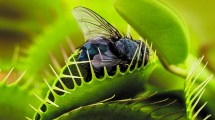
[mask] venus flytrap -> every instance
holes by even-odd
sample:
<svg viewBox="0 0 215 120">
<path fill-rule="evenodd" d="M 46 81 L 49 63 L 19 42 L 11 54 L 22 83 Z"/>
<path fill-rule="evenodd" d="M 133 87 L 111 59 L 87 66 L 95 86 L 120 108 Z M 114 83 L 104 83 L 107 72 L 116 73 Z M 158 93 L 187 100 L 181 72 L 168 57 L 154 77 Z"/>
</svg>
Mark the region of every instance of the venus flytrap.
<svg viewBox="0 0 215 120">
<path fill-rule="evenodd" d="M 171 113 L 163 113 L 162 110 L 168 109 L 172 110 L 170 106 L 175 103 L 176 100 L 168 101 L 169 98 L 163 99 L 164 100 L 154 101 L 156 98 L 148 99 L 154 96 L 153 94 L 146 97 L 144 99 L 140 98 L 128 99 L 123 100 L 109 101 L 117 96 L 117 95 L 102 101 L 98 101 L 93 103 L 89 103 L 89 101 L 85 101 L 89 104 L 84 104 L 72 109 L 69 111 L 61 114 L 60 117 L 56 117 L 56 120 L 85 119 L 99 119 L 104 118 L 113 119 L 121 119 L 125 118 L 130 119 L 143 119 L 156 120 L 174 119 L 185 118 L 184 109 L 180 109 L 176 111 L 172 111 Z M 65 96 L 75 94 L 74 92 L 78 92 L 76 87 L 81 87 L 78 89 L 85 89 L 89 90 L 85 81 L 81 81 L 85 83 L 80 83 L 80 86 L 76 85 L 72 91 L 68 89 L 63 85 L 60 89 L 63 95 L 61 95 L 62 99 L 57 104 L 56 100 L 60 99 L 59 94 L 56 94 L 56 91 L 54 91 L 55 86 L 51 87 L 48 85 L 50 89 L 54 95 L 55 100 L 45 99 L 50 101 L 53 103 L 51 106 L 58 105 L 55 108 L 63 111 L 59 104 L 62 104 L 63 99 L 67 97 Z M 197 117 L 198 113 L 202 108 L 200 108 L 193 116 L 193 111 L 204 91 L 202 91 L 205 86 L 209 81 L 211 77 L 201 84 L 200 92 L 196 93 L 198 94 L 193 97 L 197 100 L 193 106 L 192 105 L 193 101 L 186 97 L 186 105 L 191 108 L 191 112 L 189 109 L 186 109 L 187 115 L 193 117 Z M 200 63 L 201 60 L 199 60 L 196 65 L 192 68 L 190 73 L 187 77 L 187 80 L 185 84 L 185 95 L 191 96 L 193 91 L 190 91 L 193 84 L 198 76 L 194 76 L 197 74 L 193 74 L 196 68 Z M 40 109 L 36 110 L 39 114 L 41 119 L 54 119 L 49 117 L 53 114 L 46 113 L 49 108 L 54 109 L 51 107 L 46 102 L 48 101 L 43 101 L 43 104 Z M 94 80 L 97 78 L 93 74 L 92 80 L 87 82 L 89 83 L 93 82 L 95 83 L 90 85 L 102 85 L 100 84 L 95 84 L 96 82 Z M 72 63 L 67 63 L 65 69 L 66 67 L 71 75 L 73 70 L 68 67 Z M 114 84 L 113 80 L 107 78 L 106 74 L 101 83 L 105 79 L 110 80 Z M 80 79 L 80 77 L 75 76 L 71 76 L 71 78 L 76 78 Z M 210 115 L 205 117 L 205 120 L 210 117 Z M 146 100 L 149 99 L 146 103 L 141 100 Z M 83 103 L 83 100 L 79 100 L 80 103 Z M 195 77 L 194 81 L 190 81 L 194 77 Z M 70 103 L 74 101 L 74 99 L 71 99 Z M 44 108 L 44 104 L 47 107 L 47 108 Z M 82 95 L 84 95 L 81 91 L 80 93 Z M 69 58 L 75 58 L 74 56 Z M 111 78 L 118 77 L 114 75 L 115 76 Z M 77 96 L 73 96 L 76 98 L 77 100 Z M 158 104 L 164 102 L 164 104 Z M 65 91 L 61 88 L 66 89 Z M 75 80 L 73 79 L 75 85 Z M 89 93 L 92 95 L 94 93 Z M 206 105 L 204 103 L 203 107 Z M 173 107 L 174 109 L 177 105 Z M 44 115 L 48 114 L 49 116 Z M 58 81 L 59 77 L 58 79 L 55 81 Z M 101 93 L 104 94 L 105 92 Z M 162 114 L 158 113 L 161 112 Z M 128 75 L 130 74 L 125 74 Z M 94 96 L 97 97 L 99 96 Z M 85 99 L 88 100 L 90 99 Z M 60 112 L 62 111 L 57 111 Z"/>
<path fill-rule="evenodd" d="M 131 97 L 144 90 L 145 81 L 153 68 L 156 66 L 157 62 L 155 57 L 150 56 L 150 63 L 145 66 L 143 64 L 139 68 L 137 63 L 133 69 L 131 63 L 126 71 L 122 71 L 118 65 L 114 75 L 109 75 L 106 68 L 104 68 L 104 76 L 100 78 L 96 77 L 91 61 L 88 53 L 88 61 L 77 61 L 80 51 L 78 50 L 70 57 L 61 71 L 59 76 L 53 69 L 56 79 L 51 87 L 48 83 L 49 90 L 44 100 L 38 97 L 42 102 L 39 109 L 35 109 L 36 112 L 33 119 L 38 120 L 54 119 L 69 112 L 70 115 L 64 119 L 74 118 L 73 112 L 75 111 L 76 117 L 82 114 L 89 115 L 94 108 L 100 112 L 105 110 L 106 103 L 102 104 L 98 104 L 99 101 L 103 100 L 115 95 L 115 99 L 122 98 Z M 186 76 L 186 71 L 176 66 L 179 64 L 184 63 L 188 54 L 188 43 L 189 37 L 187 29 L 180 17 L 163 4 L 156 1 L 149 1 L 143 0 L 127 1 L 115 0 L 115 6 L 120 15 L 144 38 L 153 43 L 154 47 L 157 50 L 159 59 L 168 70 L 180 76 Z M 86 80 L 86 75 L 88 72 L 83 70 L 84 64 L 90 64 L 91 73 L 91 77 Z M 115 104 L 116 109 L 119 107 L 125 108 L 128 106 Z M 153 115 L 146 114 L 144 111 L 142 115 L 153 117 Z M 89 112 L 80 113 L 81 110 L 89 110 Z M 164 107 L 169 105 L 173 102 L 169 102 L 168 104 L 163 106 Z M 200 96 L 204 93 L 203 92 L 199 92 Z M 128 95 L 123 97 L 122 93 Z M 114 106 L 109 108 L 114 110 Z M 150 13 L 154 11 L 154 15 Z M 166 118 L 164 114 L 162 118 Z M 130 17 L 131 14 L 135 16 Z M 156 119 L 155 117 L 150 119 Z M 162 119 L 161 115 L 159 118 Z M 123 112 L 122 110 L 119 114 Z"/>
<path fill-rule="evenodd" d="M 185 83 L 184 92 L 185 96 L 186 110 L 187 119 L 190 120 L 195 120 L 198 116 L 198 115 L 203 108 L 204 108 L 207 103 L 206 101 L 201 107 L 196 110 L 196 113 L 194 110 L 199 102 L 204 92 L 205 92 L 206 86 L 209 82 L 212 79 L 213 75 L 210 76 L 204 81 L 196 87 L 195 84 L 196 81 L 200 75 L 204 70 L 207 64 L 206 64 L 196 76 L 195 75 L 199 66 L 203 59 L 203 57 L 202 57 L 193 64 L 187 77 Z M 204 120 L 208 119 L 211 115 L 209 113 L 204 119 Z"/>
<path fill-rule="evenodd" d="M 34 112 L 31 108 L 30 110 L 28 104 L 39 105 L 38 103 L 39 103 L 34 97 L 31 91 L 27 89 L 29 84 L 27 83 L 20 85 L 20 82 L 23 78 L 26 72 L 23 72 L 18 78 L 14 78 L 13 82 L 8 84 L 8 80 L 13 78 L 14 76 L 10 75 L 14 72 L 14 68 L 12 68 L 4 78 L 0 78 L 0 109 L 1 107 L 0 114 L 0 118 L 3 120 L 13 120 L 17 119 L 18 120 L 22 120 L 26 118 L 24 117 L 31 116 L 32 116 Z M 1 71 L 0 73 L 1 75 Z"/>
<path fill-rule="evenodd" d="M 142 62 L 140 67 L 135 62 L 135 67 L 131 68 L 133 61 L 123 73 L 118 65 L 115 74 L 110 76 L 104 68 L 104 75 L 101 79 L 96 77 L 92 65 L 91 66 L 91 72 L 92 78 L 88 81 L 84 80 L 84 77 L 87 73 L 81 69 L 81 65 L 87 62 L 91 63 L 91 61 L 85 61 L 82 62 L 76 61 L 80 51 L 78 50 L 73 54 L 71 55 L 66 64 L 62 69 L 60 76 L 53 70 L 56 75 L 56 79 L 54 83 L 51 87 L 48 85 L 50 89 L 47 95 L 42 104 L 38 110 L 37 109 L 34 118 L 35 120 L 52 119 L 56 118 L 64 113 L 77 108 L 83 106 L 100 101 L 114 95 L 119 98 L 124 97 L 130 97 L 143 90 L 144 90 L 144 82 L 147 78 L 154 66 L 156 59 L 155 55 L 151 54 L 149 62 L 145 67 Z M 46 101 L 50 101 L 58 106 L 58 108 L 52 104 L 50 104 Z M 139 52 L 136 52 L 136 55 L 140 55 Z M 124 96 L 122 94 L 126 95 L 128 96 Z"/>
<path fill-rule="evenodd" d="M 153 42 L 154 47 L 157 51 L 158 56 L 160 61 L 165 69 L 174 74 L 181 77 L 186 78 L 188 74 L 188 69 L 187 71 L 188 66 L 194 57 L 189 53 L 189 32 L 186 26 L 181 18 L 172 10 L 159 1 L 151 0 L 137 0 L 133 1 L 125 0 L 114 0 L 114 4 L 117 11 L 142 37 L 147 39 L 149 42 Z M 206 82 L 204 81 L 211 73 L 205 69 L 199 76 L 195 83 L 197 85 Z M 207 87 L 210 92 L 209 94 L 214 94 L 214 87 L 215 83 L 212 80 Z M 213 99 L 208 96 L 204 96 L 204 101 L 213 101 Z M 209 107 L 212 112 L 215 107 L 211 103 Z M 182 64 L 183 67 L 179 67 L 179 64 Z M 200 68 L 203 68 L 201 64 Z"/>
<path fill-rule="evenodd" d="M 104 68 L 104 74 L 101 78 L 96 76 L 94 68 L 90 59 L 89 51 L 85 51 L 87 52 L 88 61 L 77 61 L 80 54 L 83 50 L 78 50 L 73 54 L 71 55 L 66 64 L 62 69 L 60 75 L 57 74 L 55 70 L 51 67 L 52 70 L 56 76 L 56 79 L 51 87 L 47 84 L 50 90 L 48 92 L 46 98 L 41 102 L 43 103 L 37 111 L 33 106 L 33 108 L 36 112 L 34 119 L 38 120 L 42 119 L 53 119 L 69 111 L 85 105 L 91 104 L 91 103 L 100 101 L 114 95 L 118 98 L 122 98 L 131 97 L 140 92 L 144 90 L 144 80 L 146 80 L 151 71 L 155 66 L 156 57 L 147 44 L 143 46 L 142 45 L 144 41 L 140 41 L 141 46 L 136 49 L 131 61 L 126 68 L 122 69 L 119 64 L 116 66 L 116 70 L 111 72 L 115 72 L 110 74 L 105 66 Z M 84 64 L 90 64 L 90 71 L 86 71 Z M 146 53 L 146 49 L 149 49 L 150 53 Z M 58 106 L 57 107 L 50 103 L 50 101 Z M 80 8 L 82 11 L 87 10 L 84 8 Z M 106 35 L 105 33 L 101 32 L 101 35 Z M 100 23 L 107 23 L 101 20 Z M 117 32 L 114 29 L 111 33 Z M 144 54 L 141 50 L 145 49 Z M 144 48 L 141 49 L 141 47 L 146 47 Z M 108 23 L 104 25 L 107 25 L 110 23 Z M 134 62 L 137 60 L 139 62 Z M 88 76 L 89 73 L 91 77 Z M 93 25 L 96 23 L 92 23 Z M 107 27 L 103 26 L 101 27 Z"/>
<path fill-rule="evenodd" d="M 158 100 L 151 100 L 158 94 L 154 93 L 147 92 L 143 94 L 145 95 L 144 96 L 131 99 L 118 100 L 110 101 L 99 102 L 94 104 L 87 105 L 73 110 L 64 114 L 56 119 L 57 120 L 68 120 L 75 119 L 82 120 L 86 119 L 93 120 L 105 119 L 109 120 L 109 119 L 113 120 L 126 119 L 131 120 L 129 119 L 136 120 L 144 119 L 151 120 L 156 120 L 175 119 L 179 117 L 184 118 L 186 117 L 183 114 L 183 109 L 176 112 L 166 113 L 161 115 L 157 114 L 158 115 L 154 114 L 160 112 L 164 109 L 171 109 L 172 105 L 176 102 L 175 100 L 171 100 L 168 98 L 161 98 Z"/>
<path fill-rule="evenodd" d="M 188 54 L 189 47 L 188 42 L 189 44 L 189 34 L 186 26 L 180 17 L 172 10 L 160 2 L 159 1 L 151 0 L 137 0 L 133 1 L 125 0 L 115 0 L 114 3 L 116 9 L 120 16 L 124 18 L 139 34 L 142 37 L 148 40 L 148 42 L 152 42 L 154 46 L 154 49 L 156 49 L 160 60 L 165 61 L 169 64 L 178 65 L 176 64 L 182 63 L 184 62 Z"/>
<path fill-rule="evenodd" d="M 60 119 L 82 119 L 89 118 L 94 119 L 93 113 L 97 114 L 98 119 L 108 118 L 113 119 L 149 119 L 153 120 L 160 119 L 170 119 L 177 118 L 173 115 L 184 118 L 185 116 L 170 110 L 179 106 L 170 107 L 178 101 L 173 100 L 169 101 L 170 97 L 158 100 L 154 98 L 150 99 L 147 98 L 147 102 L 139 99 L 133 98 L 138 92 L 144 92 L 147 79 L 153 69 L 158 63 L 156 54 L 151 50 L 150 53 L 149 63 L 145 66 L 143 60 L 141 66 L 129 64 L 129 67 L 123 72 L 118 65 L 114 74 L 110 75 L 105 67 L 104 72 L 104 76 L 98 78 L 95 74 L 92 65 L 91 60 L 85 61 L 77 61 L 80 50 L 71 55 L 60 72 L 53 70 L 61 68 L 54 64 L 51 68 L 55 75 L 54 83 L 51 86 L 48 79 L 43 82 L 35 82 L 45 84 L 49 91 L 44 99 L 41 95 L 36 93 L 34 98 L 28 90 L 23 88 L 24 86 L 19 87 L 18 82 L 21 78 L 9 85 L 6 84 L 7 76 L 0 84 L 0 105 L 12 105 L 10 114 L 1 112 L 0 117 L 4 119 L 13 119 L 12 117 L 23 119 L 25 115 L 27 119 L 32 119 L 32 110 L 36 111 L 33 119 L 39 120 Z M 187 29 L 180 17 L 162 3 L 154 0 L 115 0 L 114 4 L 116 9 L 123 18 L 144 38 L 149 42 L 153 44 L 153 49 L 157 51 L 159 59 L 163 66 L 168 70 L 179 76 L 187 76 L 187 71 L 182 68 L 178 67 L 178 64 L 184 64 L 188 55 L 189 47 L 188 43 L 189 37 Z M 36 37 L 35 42 L 31 45 L 26 57 L 22 59 L 24 64 L 19 68 L 23 69 L 27 65 L 32 67 L 25 77 L 28 78 L 32 75 L 35 75 L 39 78 L 44 77 L 37 72 L 44 69 L 39 66 L 46 64 L 48 60 L 47 52 L 55 52 L 59 45 L 67 39 L 71 32 L 78 33 L 73 23 L 68 25 L 71 21 L 71 15 L 65 14 L 47 27 L 42 34 Z M 205 81 L 204 77 L 201 73 L 195 78 L 196 74 L 189 74 L 186 81 L 184 90 L 185 94 L 187 118 L 192 120 L 197 117 L 199 112 L 206 105 L 204 104 L 198 111 L 194 111 L 204 91 L 205 87 L 211 78 Z M 85 81 L 87 72 L 82 69 L 86 63 L 90 63 L 92 77 Z M 213 91 L 214 85 L 210 81 L 209 86 L 210 90 Z M 95 7 L 99 10 L 101 6 L 97 0 Z M 140 59 L 140 50 L 134 53 L 139 57 Z M 194 85 L 198 86 L 196 90 L 190 88 Z M 185 111 L 180 108 L 177 112 L 184 113 Z M 117 17 L 111 17 L 111 19 L 118 20 Z M 17 108 L 25 112 L 17 112 Z M 82 38 L 74 36 L 75 40 Z M 108 16 L 111 12 L 107 8 Z M 39 108 L 37 102 L 41 102 Z M 29 103 L 32 109 L 27 107 Z M 198 78 L 202 79 L 202 81 L 196 80 Z M 105 111 L 106 115 L 101 116 Z M 86 5 L 91 2 L 86 1 Z M 79 42 L 73 42 L 77 45 Z M 37 97 L 37 101 L 33 100 Z M 14 99 L 18 101 L 14 103 Z M 131 36 L 128 33 L 127 37 Z M 197 91 L 195 96 L 194 91 Z M 208 106 L 213 110 L 213 107 Z M 207 119 L 209 115 L 204 118 Z M 62 48 L 62 52 L 65 52 Z M 64 58 L 67 58 L 64 54 Z M 13 111 L 14 107 L 16 111 Z M 93 6 L 94 4 L 88 5 Z"/>
<path fill-rule="evenodd" d="M 158 57 L 164 68 L 170 72 L 176 75 L 181 77 L 186 78 L 188 71 L 188 67 L 191 62 L 195 60 L 195 57 L 189 53 L 189 33 L 188 29 L 186 25 L 180 16 L 173 10 L 160 1 L 150 0 L 139 0 L 131 1 L 127 0 L 123 1 L 119 0 L 115 0 L 114 3 L 116 9 L 120 16 L 122 16 L 131 26 L 134 29 L 138 32 L 141 37 L 147 39 L 148 43 L 153 43 L 154 48 L 157 52 Z M 211 73 L 205 70 L 197 82 L 200 81 L 200 83 Z M 210 89 L 215 85 L 212 81 L 209 85 Z"/>
</svg>

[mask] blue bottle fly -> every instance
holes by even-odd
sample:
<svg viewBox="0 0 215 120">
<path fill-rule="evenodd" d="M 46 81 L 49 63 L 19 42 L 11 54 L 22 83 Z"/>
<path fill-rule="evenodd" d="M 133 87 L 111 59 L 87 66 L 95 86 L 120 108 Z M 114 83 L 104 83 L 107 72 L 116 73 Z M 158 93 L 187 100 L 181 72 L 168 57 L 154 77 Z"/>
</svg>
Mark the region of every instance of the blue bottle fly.
<svg viewBox="0 0 215 120">
<path fill-rule="evenodd" d="M 89 61 L 90 58 L 90 60 L 94 69 L 94 71 L 97 77 L 102 77 L 104 74 L 104 66 L 105 66 L 107 70 L 109 75 L 113 75 L 116 71 L 116 66 L 119 65 L 121 71 L 125 71 L 128 67 L 132 60 L 133 59 L 132 63 L 136 64 L 138 61 L 138 65 L 141 65 L 144 60 L 144 64 L 145 66 L 148 62 L 149 54 L 149 50 L 148 49 L 142 41 L 138 40 L 133 40 L 132 38 L 128 37 L 124 37 L 118 32 L 119 31 L 99 15 L 93 11 L 87 8 L 83 7 L 77 7 L 73 9 L 73 15 L 78 23 L 83 33 L 86 40 L 86 41 L 80 50 L 81 50 L 77 61 Z M 90 68 L 89 64 L 86 64 L 85 67 L 89 72 L 90 74 Z M 138 54 L 137 50 L 138 52 L 139 50 L 139 56 L 134 54 L 136 53 Z M 90 77 L 90 75 L 86 77 Z M 88 79 L 90 78 L 86 78 L 84 79 Z"/>
</svg>

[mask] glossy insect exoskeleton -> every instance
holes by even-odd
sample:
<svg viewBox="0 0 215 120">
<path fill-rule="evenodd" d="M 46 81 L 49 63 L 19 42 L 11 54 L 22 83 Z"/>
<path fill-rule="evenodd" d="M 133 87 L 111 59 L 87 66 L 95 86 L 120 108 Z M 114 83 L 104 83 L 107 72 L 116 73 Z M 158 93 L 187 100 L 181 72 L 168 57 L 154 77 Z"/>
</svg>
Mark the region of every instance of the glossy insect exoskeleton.
<svg viewBox="0 0 215 120">
<path fill-rule="evenodd" d="M 87 8 L 83 7 L 77 7 L 73 9 L 73 15 L 77 21 L 83 33 L 86 40 L 85 44 L 81 47 L 81 51 L 78 58 L 78 61 L 91 61 L 93 67 L 97 77 L 104 75 L 104 66 L 106 67 L 109 74 L 114 74 L 116 69 L 116 66 L 119 65 L 121 70 L 124 72 L 133 59 L 133 63 L 137 62 L 141 64 L 142 61 L 143 63 L 143 57 L 144 59 L 144 65 L 146 65 L 148 61 L 149 54 L 149 50 L 148 49 L 142 41 L 138 40 L 133 40 L 129 37 L 125 37 L 121 36 L 117 29 L 114 27 L 99 15 L 93 11 Z M 139 56 L 138 58 L 138 55 L 134 56 L 137 51 L 140 51 Z M 90 70 L 89 63 L 85 66 Z"/>
</svg>

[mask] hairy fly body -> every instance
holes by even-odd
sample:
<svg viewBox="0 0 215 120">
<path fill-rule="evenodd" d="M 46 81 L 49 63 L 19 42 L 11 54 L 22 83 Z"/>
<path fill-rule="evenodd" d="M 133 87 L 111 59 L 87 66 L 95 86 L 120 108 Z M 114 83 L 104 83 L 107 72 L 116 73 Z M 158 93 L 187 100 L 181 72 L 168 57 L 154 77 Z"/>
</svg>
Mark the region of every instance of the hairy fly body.
<svg viewBox="0 0 215 120">
<path fill-rule="evenodd" d="M 82 47 L 81 46 L 81 51 L 78 58 L 78 61 L 91 61 L 94 71 L 97 77 L 100 77 L 104 75 L 104 68 L 105 66 L 109 75 L 113 75 L 116 71 L 116 66 L 118 65 L 120 66 L 120 70 L 125 71 L 131 63 L 134 64 L 138 63 L 138 66 L 142 64 L 142 62 L 145 66 L 148 62 L 149 55 L 149 51 L 145 44 L 140 40 L 134 40 L 130 37 L 122 36 L 121 35 L 115 27 L 114 27 L 99 15 L 93 11 L 87 8 L 83 7 L 77 7 L 73 9 L 73 15 L 78 23 L 84 35 L 86 41 Z M 90 64 L 86 64 L 86 69 L 88 69 L 90 74 Z"/>
</svg>

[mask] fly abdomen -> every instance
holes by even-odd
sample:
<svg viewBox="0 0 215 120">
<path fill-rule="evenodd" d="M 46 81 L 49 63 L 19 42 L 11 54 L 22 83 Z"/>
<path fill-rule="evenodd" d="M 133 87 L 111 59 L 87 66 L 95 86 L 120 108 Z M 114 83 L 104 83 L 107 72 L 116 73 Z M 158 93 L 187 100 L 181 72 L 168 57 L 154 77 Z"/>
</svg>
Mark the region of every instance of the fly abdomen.
<svg viewBox="0 0 215 120">
<path fill-rule="evenodd" d="M 128 38 L 121 38 L 120 40 L 115 42 L 115 47 L 116 53 L 118 57 L 125 60 L 126 62 L 127 60 L 127 64 L 130 64 L 133 59 L 133 63 L 132 63 L 135 67 L 136 62 L 138 62 L 138 67 L 140 67 L 144 61 L 144 65 L 146 65 L 148 63 L 149 51 L 147 47 L 142 41 L 138 41 L 132 40 Z"/>
</svg>

